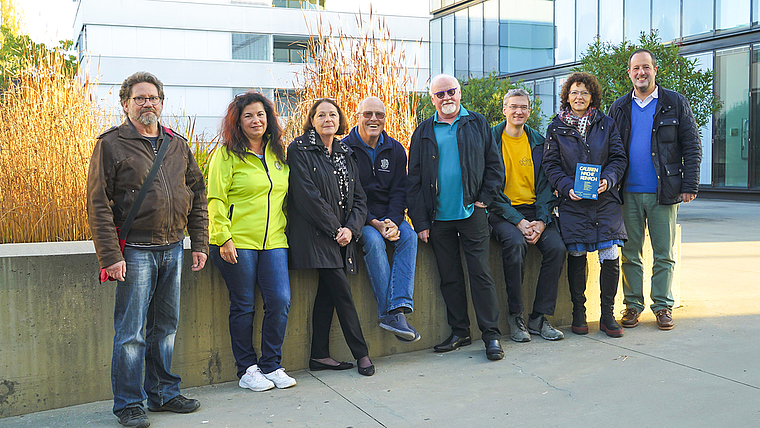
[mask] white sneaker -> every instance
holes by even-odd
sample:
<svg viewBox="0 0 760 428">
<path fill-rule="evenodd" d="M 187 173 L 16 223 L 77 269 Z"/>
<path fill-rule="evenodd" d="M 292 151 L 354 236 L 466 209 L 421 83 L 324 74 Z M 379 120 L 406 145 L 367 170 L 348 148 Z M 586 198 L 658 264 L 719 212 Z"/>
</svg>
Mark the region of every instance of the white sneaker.
<svg viewBox="0 0 760 428">
<path fill-rule="evenodd" d="M 239 381 L 239 387 L 250 389 L 259 392 L 266 391 L 275 387 L 274 383 L 268 379 L 262 374 L 257 365 L 253 365 L 248 368 L 246 372 Z"/>
<path fill-rule="evenodd" d="M 295 379 L 291 377 L 286 374 L 283 368 L 280 368 L 268 374 L 262 373 L 265 378 L 274 383 L 275 387 L 282 389 L 294 386 L 297 383 Z"/>
</svg>

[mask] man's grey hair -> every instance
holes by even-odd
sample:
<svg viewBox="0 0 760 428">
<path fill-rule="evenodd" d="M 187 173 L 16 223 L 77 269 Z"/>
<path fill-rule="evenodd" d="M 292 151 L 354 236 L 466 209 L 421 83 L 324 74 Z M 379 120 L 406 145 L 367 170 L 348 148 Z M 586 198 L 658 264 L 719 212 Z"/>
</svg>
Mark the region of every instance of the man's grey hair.
<svg viewBox="0 0 760 428">
<path fill-rule="evenodd" d="M 121 103 L 123 104 L 128 101 L 131 95 L 131 88 L 138 83 L 146 82 L 154 85 L 157 89 L 159 97 L 163 100 L 164 96 L 163 84 L 156 76 L 149 72 L 141 71 L 133 74 L 125 79 L 121 86 L 119 93 Z"/>
<path fill-rule="evenodd" d="M 505 106 L 509 98 L 519 96 L 525 97 L 528 101 L 528 109 L 531 105 L 531 100 L 530 95 L 526 89 L 520 88 L 513 88 L 508 91 L 503 98 L 503 106 Z"/>
</svg>

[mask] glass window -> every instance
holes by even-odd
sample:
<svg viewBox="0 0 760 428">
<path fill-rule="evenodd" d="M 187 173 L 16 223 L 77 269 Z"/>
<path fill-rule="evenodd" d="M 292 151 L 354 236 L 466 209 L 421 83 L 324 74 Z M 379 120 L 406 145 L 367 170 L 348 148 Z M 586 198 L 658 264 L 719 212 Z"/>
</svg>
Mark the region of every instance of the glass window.
<svg viewBox="0 0 760 428">
<path fill-rule="evenodd" d="M 545 134 L 546 128 L 555 114 L 554 97 L 554 83 L 552 78 L 535 81 L 534 92 L 534 97 L 539 99 L 541 102 L 541 132 Z"/>
<path fill-rule="evenodd" d="M 273 0 L 272 7 L 291 8 L 316 9 L 321 10 L 325 10 L 325 0 Z"/>
<path fill-rule="evenodd" d="M 313 58 L 308 55 L 308 48 L 307 41 L 291 37 L 273 36 L 273 54 L 275 62 L 303 63 L 307 61 L 313 62 Z"/>
<path fill-rule="evenodd" d="M 468 42 L 469 38 L 468 33 L 468 9 L 464 9 L 454 13 L 455 21 L 455 77 L 460 78 L 467 79 L 468 75 L 469 58 L 468 55 Z"/>
<path fill-rule="evenodd" d="M 444 74 L 454 75 L 454 15 L 449 15 L 442 18 L 442 25 L 443 29 L 442 34 L 442 44 L 443 48 L 442 63 L 442 69 Z"/>
<path fill-rule="evenodd" d="M 760 4 L 760 1 L 756 0 L 755 0 L 753 1 L 752 2 L 752 25 L 758 25 Z"/>
<path fill-rule="evenodd" d="M 626 1 L 624 4 L 624 36 L 626 40 L 638 43 L 642 32 L 648 34 L 650 31 L 651 16 L 650 18 L 650 2 L 632 1 Z"/>
<path fill-rule="evenodd" d="M 484 65 L 484 73 L 489 73 L 493 71 L 498 72 L 499 68 L 499 5 L 497 0 L 489 0 L 482 3 L 483 7 L 484 47 L 483 57 Z"/>
<path fill-rule="evenodd" d="M 553 14 L 552 2 L 545 0 L 501 0 L 500 7 L 500 47 L 500 68 L 503 73 L 520 71 L 552 65 L 553 59 L 553 28 L 552 24 Z"/>
<path fill-rule="evenodd" d="M 560 76 L 555 78 L 555 112 L 559 112 L 561 110 L 562 102 L 561 97 L 562 87 L 569 76 L 568 74 L 564 76 Z"/>
<path fill-rule="evenodd" d="M 575 4 L 574 0 L 556 0 L 555 5 L 555 17 L 554 21 L 556 29 L 557 44 L 555 51 L 555 60 L 556 64 L 571 62 L 575 61 Z"/>
<path fill-rule="evenodd" d="M 243 60 L 260 60 L 267 61 L 271 60 L 269 52 L 269 36 L 261 34 L 241 33 L 232 33 L 232 59 Z"/>
<path fill-rule="evenodd" d="M 431 75 L 442 74 L 441 56 L 442 48 L 441 42 L 442 34 L 442 23 L 441 19 L 437 19 L 430 21 L 430 61 Z"/>
<path fill-rule="evenodd" d="M 741 47 L 716 52 L 715 73 L 715 93 L 723 103 L 722 107 L 714 116 L 713 172 L 713 185 L 721 187 L 747 187 L 748 183 L 749 137 L 749 47 Z"/>
<path fill-rule="evenodd" d="M 430 0 L 430 10 L 431 12 L 437 10 L 441 8 L 441 0 Z"/>
<path fill-rule="evenodd" d="M 700 171 L 700 185 L 712 186 L 712 116 L 709 116 L 706 125 L 700 129 L 703 156 Z M 713 54 L 711 50 L 710 52 L 694 55 L 687 56 L 688 59 L 695 60 L 697 69 L 702 70 L 713 70 Z"/>
<path fill-rule="evenodd" d="M 589 45 L 593 43 L 595 37 L 599 34 L 598 27 L 598 17 L 597 0 L 576 0 L 576 27 L 577 31 L 576 48 L 576 54 L 578 60 L 581 56 L 587 50 Z"/>
<path fill-rule="evenodd" d="M 652 29 L 659 29 L 659 34 L 663 42 L 668 42 L 680 38 L 680 2 L 676 1 L 654 1 L 652 4 Z"/>
<path fill-rule="evenodd" d="M 469 72 L 473 77 L 483 77 L 483 4 L 478 4 L 469 8 Z"/>
<path fill-rule="evenodd" d="M 751 146 L 749 149 L 751 161 L 750 186 L 754 188 L 760 187 L 760 121 L 758 116 L 760 116 L 760 44 L 754 44 L 751 57 L 751 96 L 752 104 L 751 106 L 753 114 L 751 116 L 752 120 L 751 125 Z"/>
<path fill-rule="evenodd" d="M 615 44 L 619 44 L 623 39 L 623 0 L 601 0 L 599 6 L 599 13 L 600 19 L 599 25 L 600 29 L 599 32 L 601 40 Z"/>
<path fill-rule="evenodd" d="M 735 29 L 741 27 L 745 27 L 749 25 L 749 18 L 751 11 L 750 0 L 716 0 L 716 5 L 715 9 L 716 15 L 716 28 L 719 30 L 724 30 Z"/>
<path fill-rule="evenodd" d="M 682 0 L 683 21 L 682 26 L 683 37 L 695 36 L 713 31 L 713 0 Z"/>
</svg>

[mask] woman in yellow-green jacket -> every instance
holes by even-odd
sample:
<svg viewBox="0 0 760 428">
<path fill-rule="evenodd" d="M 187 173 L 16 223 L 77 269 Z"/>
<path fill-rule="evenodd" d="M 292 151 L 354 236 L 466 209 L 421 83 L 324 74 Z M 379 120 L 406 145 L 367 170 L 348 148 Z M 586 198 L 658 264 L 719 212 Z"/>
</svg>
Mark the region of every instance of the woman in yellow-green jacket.
<svg viewBox="0 0 760 428">
<path fill-rule="evenodd" d="M 285 235 L 286 219 L 283 205 L 288 189 L 289 171 L 281 138 L 282 132 L 272 103 L 261 93 L 249 92 L 237 96 L 229 105 L 222 124 L 222 145 L 214 151 L 209 166 L 208 201 L 211 259 L 221 273 L 229 290 L 230 308 L 229 327 L 240 387 L 262 392 L 275 387 L 286 388 L 296 384 L 296 380 L 287 375 L 280 364 L 282 357 L 281 349 L 285 333 L 290 303 L 290 287 L 288 274 L 287 239 Z M 258 284 L 265 310 L 262 326 L 260 358 L 253 349 L 254 289 Z"/>
</svg>

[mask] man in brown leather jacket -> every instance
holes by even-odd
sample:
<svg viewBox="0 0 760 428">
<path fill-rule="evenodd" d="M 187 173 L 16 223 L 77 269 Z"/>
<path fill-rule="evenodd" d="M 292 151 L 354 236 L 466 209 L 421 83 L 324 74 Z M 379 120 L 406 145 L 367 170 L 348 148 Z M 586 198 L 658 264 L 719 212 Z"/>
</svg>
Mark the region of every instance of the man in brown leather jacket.
<svg viewBox="0 0 760 428">
<path fill-rule="evenodd" d="M 168 128 L 161 126 L 158 121 L 162 110 L 164 95 L 162 83 L 151 73 L 139 72 L 127 78 L 122 84 L 119 95 L 126 117 L 120 126 L 111 128 L 99 136 L 91 158 L 87 180 L 87 202 L 88 220 L 100 265 L 112 279 L 117 279 L 114 318 L 114 340 L 111 375 L 114 398 L 113 410 L 122 425 L 130 427 L 145 427 L 150 426 L 142 403 L 147 397 L 149 410 L 189 413 L 200 407 L 199 401 L 182 397 L 179 390 L 180 377 L 170 372 L 174 340 L 178 322 L 184 231 L 186 227 L 192 243 L 192 271 L 203 269 L 208 254 L 208 221 L 204 180 L 186 141 Z M 127 236 L 123 254 L 120 249 L 117 230 L 122 226 L 160 148 L 165 144 L 169 145 L 158 172 L 141 204 Z"/>
</svg>

